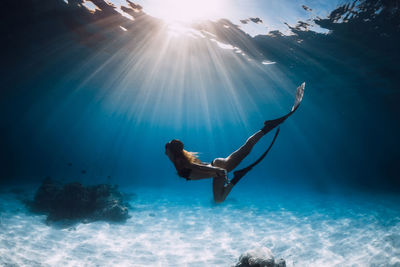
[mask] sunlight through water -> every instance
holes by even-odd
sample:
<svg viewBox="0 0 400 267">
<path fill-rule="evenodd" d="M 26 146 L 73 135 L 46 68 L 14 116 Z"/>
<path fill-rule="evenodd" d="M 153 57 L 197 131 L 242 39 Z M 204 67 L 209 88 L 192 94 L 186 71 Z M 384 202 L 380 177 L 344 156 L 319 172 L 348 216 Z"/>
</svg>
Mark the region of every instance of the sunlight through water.
<svg viewBox="0 0 400 267">
<path fill-rule="evenodd" d="M 151 6 L 152 10 L 152 15 L 156 17 L 160 18 L 168 22 L 172 22 L 176 21 L 183 22 L 192 22 L 200 20 L 214 19 L 223 18 L 223 11 L 226 6 L 226 0 L 205 0 L 201 1 L 197 0 L 164 0 L 162 1 L 158 1 Z"/>
</svg>

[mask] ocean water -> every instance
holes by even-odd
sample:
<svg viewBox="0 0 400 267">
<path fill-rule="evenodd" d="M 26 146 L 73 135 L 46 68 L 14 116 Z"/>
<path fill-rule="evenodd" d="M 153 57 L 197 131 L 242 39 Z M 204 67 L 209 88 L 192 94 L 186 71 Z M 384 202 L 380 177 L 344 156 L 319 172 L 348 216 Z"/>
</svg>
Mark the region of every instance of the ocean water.
<svg viewBox="0 0 400 267">
<path fill-rule="evenodd" d="M 248 5 L 240 4 L 241 13 L 228 13 L 237 5 L 230 1 L 225 17 L 186 23 L 164 20 L 145 7 L 152 1 L 140 1 L 141 7 L 125 1 L 37 0 L 18 1 L 8 0 L 2 2 L 1 49 L 4 53 L 0 75 L 0 266 L 233 266 L 244 251 L 263 246 L 268 247 L 277 258 L 284 258 L 288 266 L 400 266 L 400 156 L 400 130 L 398 100 L 400 96 L 400 4 L 398 0 L 324 1 L 284 1 L 272 4 L 266 12 L 266 2 L 251 0 Z M 280 133 L 268 156 L 240 181 L 222 205 L 212 201 L 212 179 L 186 182 L 178 177 L 164 150 L 165 143 L 176 138 L 183 141 L 187 150 L 197 152 L 202 162 L 210 162 L 215 158 L 228 156 L 263 126 L 263 122 L 287 114 L 293 104 L 296 88 L 305 81 L 306 85 L 303 101 L 298 109 L 280 128 Z M 43 179 L 49 176 L 64 183 L 76 181 L 87 185 L 110 183 L 118 185 L 121 191 L 136 194 L 130 201 L 129 219 L 124 223 L 95 222 L 86 224 L 66 222 L 47 224 L 45 215 L 32 213 L 25 207 L 24 200 L 31 200 Z M 273 137 L 271 133 L 261 139 L 239 167 L 244 167 L 256 160 L 269 145 Z"/>
</svg>

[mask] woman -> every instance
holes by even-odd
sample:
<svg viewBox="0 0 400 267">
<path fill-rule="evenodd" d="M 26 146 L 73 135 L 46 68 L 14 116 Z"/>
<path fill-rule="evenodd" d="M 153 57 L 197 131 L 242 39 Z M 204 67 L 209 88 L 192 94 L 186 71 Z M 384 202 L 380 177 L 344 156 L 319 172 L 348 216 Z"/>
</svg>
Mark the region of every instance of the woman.
<svg viewBox="0 0 400 267">
<path fill-rule="evenodd" d="M 229 181 L 226 174 L 237 167 L 240 163 L 250 152 L 254 146 L 263 136 L 282 123 L 292 114 L 296 111 L 302 99 L 304 92 L 305 82 L 297 88 L 296 99 L 291 111 L 286 115 L 278 119 L 265 121 L 263 128 L 247 139 L 247 141 L 241 147 L 226 158 L 217 158 L 213 160 L 211 164 L 203 163 L 196 157 L 196 153 L 186 151 L 182 142 L 176 139 L 169 142 L 165 145 L 165 152 L 166 154 L 174 165 L 178 173 L 178 175 L 189 180 L 196 180 L 208 178 L 213 178 L 213 194 L 215 202 L 220 203 L 224 201 L 235 184 L 242 178 L 236 177 Z"/>
</svg>

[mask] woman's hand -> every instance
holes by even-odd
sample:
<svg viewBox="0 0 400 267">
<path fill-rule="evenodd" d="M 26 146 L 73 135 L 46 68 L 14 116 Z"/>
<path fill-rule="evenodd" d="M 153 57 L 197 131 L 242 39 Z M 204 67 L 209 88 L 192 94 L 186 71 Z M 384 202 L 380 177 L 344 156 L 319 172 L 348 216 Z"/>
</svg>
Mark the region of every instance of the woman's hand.
<svg viewBox="0 0 400 267">
<path fill-rule="evenodd" d="M 221 169 L 217 170 L 217 177 L 226 177 L 227 175 L 227 171 L 225 169 L 219 168 Z"/>
<path fill-rule="evenodd" d="M 198 164 L 196 163 L 191 163 L 190 165 L 190 169 L 193 169 L 191 173 L 190 178 L 194 180 L 207 178 L 218 177 L 226 177 L 227 173 L 225 169 L 209 165 Z"/>
</svg>

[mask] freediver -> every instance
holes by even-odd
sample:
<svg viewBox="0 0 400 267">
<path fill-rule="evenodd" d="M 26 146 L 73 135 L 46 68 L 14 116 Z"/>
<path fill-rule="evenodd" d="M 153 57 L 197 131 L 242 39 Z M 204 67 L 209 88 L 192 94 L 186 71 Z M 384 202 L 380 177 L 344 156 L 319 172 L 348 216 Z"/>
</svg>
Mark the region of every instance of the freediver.
<svg viewBox="0 0 400 267">
<path fill-rule="evenodd" d="M 249 170 L 263 159 L 268 152 L 275 140 L 279 132 L 279 126 L 270 147 L 267 150 L 256 162 L 245 168 L 234 173 L 232 180 L 228 179 L 227 174 L 236 168 L 241 162 L 251 151 L 254 146 L 262 137 L 285 121 L 291 115 L 297 110 L 303 97 L 305 84 L 304 82 L 297 88 L 295 102 L 290 112 L 286 115 L 277 119 L 264 121 L 264 127 L 248 138 L 246 142 L 237 150 L 225 158 L 216 158 L 209 164 L 203 162 L 196 157 L 196 153 L 184 150 L 184 143 L 176 139 L 172 140 L 165 145 L 165 152 L 175 167 L 179 176 L 191 180 L 196 180 L 209 178 L 213 178 L 213 195 L 215 203 L 220 203 L 224 201 L 232 189 Z"/>
</svg>

